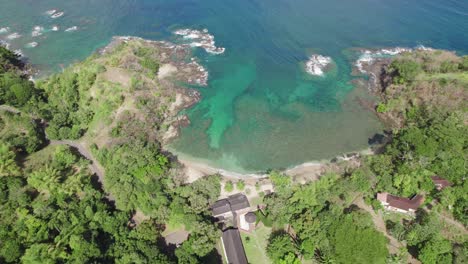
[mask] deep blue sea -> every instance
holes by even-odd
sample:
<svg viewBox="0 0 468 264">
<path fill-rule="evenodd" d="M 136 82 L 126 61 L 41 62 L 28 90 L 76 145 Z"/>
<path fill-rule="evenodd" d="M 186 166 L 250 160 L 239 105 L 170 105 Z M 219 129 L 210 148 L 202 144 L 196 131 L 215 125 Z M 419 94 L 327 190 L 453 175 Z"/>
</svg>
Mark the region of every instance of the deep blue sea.
<svg viewBox="0 0 468 264">
<path fill-rule="evenodd" d="M 382 131 L 382 126 L 370 112 L 361 107 L 356 99 L 368 96 L 364 88 L 356 87 L 350 82 L 356 77 L 350 75 L 357 55 L 352 52 L 360 48 L 413 47 L 420 45 L 428 47 L 453 50 L 465 55 L 468 51 L 468 0 L 356 0 L 352 1 L 338 0 L 198 0 L 0 0 L 0 39 L 9 42 L 12 49 L 21 49 L 31 62 L 44 72 L 56 71 L 72 62 L 84 59 L 96 49 L 107 44 L 113 35 L 134 35 L 149 39 L 176 40 L 172 32 L 180 28 L 207 29 L 215 37 L 216 45 L 227 48 L 222 55 L 210 55 L 200 49 L 193 49 L 201 62 L 210 72 L 209 86 L 200 90 L 204 98 L 198 105 L 186 111 L 192 122 L 190 126 L 182 130 L 182 136 L 171 145 L 171 149 L 180 154 L 205 161 L 222 168 L 241 172 L 293 166 L 304 162 L 330 158 L 340 153 L 365 149 L 371 136 Z M 323 76 L 310 76 L 302 67 L 312 53 L 331 57 L 334 67 Z M 54 19 L 44 13 L 52 8 L 65 13 Z M 32 37 L 34 27 L 42 27 L 40 36 Z M 39 45 L 33 48 L 27 46 L 33 41 Z M 9 31 L 1 33 L 7 26 Z"/>
</svg>

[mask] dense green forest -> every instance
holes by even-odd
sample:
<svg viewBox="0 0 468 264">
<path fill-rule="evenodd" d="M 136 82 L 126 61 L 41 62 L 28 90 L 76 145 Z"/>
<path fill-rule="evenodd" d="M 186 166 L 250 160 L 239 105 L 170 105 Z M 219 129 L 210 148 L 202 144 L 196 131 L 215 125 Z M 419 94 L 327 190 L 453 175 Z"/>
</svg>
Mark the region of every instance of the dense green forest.
<svg viewBox="0 0 468 264">
<path fill-rule="evenodd" d="M 0 46 L 0 132 L 0 263 L 197 263 L 220 262 L 216 247 L 221 233 L 211 218 L 210 206 L 220 197 L 222 177 L 214 175 L 186 184 L 176 161 L 161 149 L 158 132 L 163 126 L 169 96 L 167 91 L 148 91 L 158 67 L 157 51 L 135 44 L 130 44 L 102 57 L 97 55 L 35 84 L 29 80 L 25 67 L 14 53 Z M 381 118 L 389 123 L 390 141 L 375 155 L 362 157 L 361 167 L 325 174 L 319 180 L 302 184 L 279 172 L 271 172 L 269 179 L 275 188 L 274 192 L 263 197 L 264 210 L 257 212 L 258 221 L 273 229 L 265 250 L 272 263 L 406 263 L 408 255 L 425 263 L 467 263 L 468 245 L 466 232 L 468 203 L 468 186 L 466 182 L 468 137 L 467 120 L 468 58 L 441 51 L 420 51 L 401 55 L 385 68 L 381 77 L 381 102 L 375 107 Z M 376 192 L 385 192 L 405 197 L 421 194 L 427 199 L 414 218 L 397 214 L 384 214 L 384 226 L 378 226 L 375 213 L 383 210 L 375 198 Z M 73 140 L 90 138 L 91 151 L 106 172 L 103 181 L 90 170 L 90 162 L 74 148 L 58 140 Z M 186 241 L 177 249 L 165 247 L 162 233 L 169 226 L 182 226 L 191 233 Z M 132 71 L 129 87 L 103 79 L 105 71 Z M 452 186 L 438 192 L 430 179 L 435 174 L 450 181 Z M 138 110 L 132 113 L 126 111 L 119 120 L 113 113 L 123 105 Z M 388 250 L 391 237 L 398 242 L 399 250 Z M 129 106 L 129 94 L 139 94 L 135 105 Z M 224 189 L 234 190 L 233 182 L 227 181 Z M 239 191 L 245 188 L 243 180 L 235 186 Z M 135 219 L 141 213 L 145 219 Z"/>
<path fill-rule="evenodd" d="M 215 244 L 220 235 L 218 230 L 210 220 L 209 205 L 217 199 L 220 191 L 219 176 L 208 177 L 187 185 L 171 176 L 171 164 L 157 144 L 134 137 L 129 137 L 129 141 L 101 150 L 94 149 L 106 170 L 107 175 L 105 184 L 109 186 L 104 193 L 102 186 L 88 168 L 89 162 L 74 149 L 63 145 L 57 146 L 47 145 L 46 134 L 49 139 L 79 139 L 86 131 L 95 114 L 102 114 L 102 109 L 112 109 L 113 96 L 102 102 L 94 102 L 87 92 L 96 81 L 96 75 L 106 69 L 88 60 L 77 68 L 71 68 L 34 85 L 24 71 L 24 66 L 12 52 L 0 47 L 0 101 L 6 108 L 0 112 L 0 186 L 1 190 L 0 231 L 0 262 L 51 263 L 191 263 L 204 262 L 202 258 L 213 252 Z M 174 252 L 161 246 L 161 233 L 166 222 L 185 225 L 188 230 L 193 230 L 188 241 Z M 136 226 L 132 218 L 136 210 L 140 210 L 149 217 Z M 109 88 L 110 84 L 104 83 L 105 88 Z M 106 192 L 113 193 L 110 199 Z"/>
</svg>

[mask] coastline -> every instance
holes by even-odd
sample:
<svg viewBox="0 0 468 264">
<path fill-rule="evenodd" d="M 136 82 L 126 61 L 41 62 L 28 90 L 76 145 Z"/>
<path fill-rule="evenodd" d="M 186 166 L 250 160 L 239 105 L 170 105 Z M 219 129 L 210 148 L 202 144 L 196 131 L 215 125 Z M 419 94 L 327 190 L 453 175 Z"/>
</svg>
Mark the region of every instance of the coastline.
<svg viewBox="0 0 468 264">
<path fill-rule="evenodd" d="M 277 170 L 300 181 L 300 182 L 304 182 L 318 179 L 325 173 L 339 170 L 342 162 L 349 165 L 355 165 L 360 163 L 360 158 L 363 156 L 373 155 L 374 151 L 369 148 L 360 151 L 339 155 L 331 160 L 311 161 L 306 162 L 283 169 Z M 244 173 L 227 170 L 211 165 L 208 161 L 204 161 L 201 159 L 193 158 L 183 154 L 181 155 L 177 155 L 177 162 L 182 165 L 182 169 L 186 177 L 186 182 L 191 183 L 203 177 L 216 174 L 221 175 L 224 179 L 231 180 L 258 180 L 267 179 L 269 175 L 267 172 L 260 172 Z M 169 149 L 168 151 L 172 153 Z"/>
<path fill-rule="evenodd" d="M 354 85 L 361 85 L 367 89 L 370 94 L 377 95 L 380 84 L 378 82 L 381 69 L 391 61 L 391 58 L 403 52 L 412 52 L 421 48 L 410 49 L 395 47 L 396 48 L 378 49 L 368 49 L 360 48 L 355 50 L 367 56 L 374 53 L 379 54 L 375 57 L 363 61 L 361 56 L 352 64 L 352 76 L 358 77 Z M 301 182 L 304 182 L 318 179 L 327 172 L 336 172 L 340 170 L 340 163 L 344 163 L 353 166 L 360 164 L 360 160 L 362 156 L 374 155 L 376 152 L 369 147 L 366 149 L 339 154 L 335 157 L 331 159 L 327 159 L 310 161 L 291 166 L 285 169 L 277 169 L 281 172 L 296 179 Z M 260 180 L 268 178 L 268 174 L 266 171 L 262 172 L 246 172 L 246 173 L 227 170 L 212 164 L 208 161 L 179 153 L 176 154 L 173 150 L 166 149 L 177 157 L 177 161 L 182 165 L 182 169 L 187 177 L 187 182 L 191 182 L 208 175 L 218 174 L 227 180 Z M 375 105 L 362 105 L 377 116 L 381 122 L 385 125 L 385 121 L 374 109 Z M 382 52 L 387 56 L 381 56 Z M 369 78 L 361 78 L 366 75 Z"/>
<path fill-rule="evenodd" d="M 246 180 L 251 179 L 263 179 L 268 177 L 268 173 L 264 172 L 243 173 L 224 169 L 223 168 L 211 165 L 209 161 L 204 161 L 201 159 L 191 158 L 184 155 L 178 155 L 166 148 L 171 140 L 179 136 L 181 127 L 190 124 L 190 121 L 186 115 L 179 115 L 180 111 L 191 107 L 202 99 L 199 91 L 185 87 L 180 87 L 172 82 L 175 79 L 181 79 L 189 84 L 197 84 L 200 86 L 206 86 L 208 79 L 208 71 L 198 64 L 195 64 L 197 59 L 190 50 L 190 46 L 186 44 L 180 45 L 165 41 L 148 40 L 139 37 L 125 36 L 116 36 L 103 48 L 96 52 L 101 55 L 110 52 L 121 43 L 134 40 L 156 46 L 163 50 L 163 63 L 157 77 L 161 83 L 175 90 L 176 96 L 169 108 L 170 112 L 167 119 L 169 127 L 161 139 L 162 147 L 177 156 L 177 162 L 181 164 L 185 173 L 188 182 L 192 182 L 202 177 L 214 174 L 219 174 L 228 179 Z M 366 149 L 349 154 L 345 153 L 341 154 L 330 160 L 309 161 L 280 170 L 278 170 L 292 177 L 299 178 L 303 180 L 310 179 L 318 179 L 324 172 L 336 169 L 336 163 L 340 161 L 354 161 L 362 155 L 371 155 L 374 153 L 370 149 Z M 363 82 L 372 91 L 378 86 L 377 77 L 372 78 L 383 63 L 389 61 L 389 57 L 378 57 L 368 61 L 364 61 L 364 65 L 353 64 L 353 75 L 361 74 L 371 77 Z M 177 62 L 165 55 L 172 53 L 176 54 L 179 59 L 189 57 L 188 63 L 181 60 Z M 184 73 L 184 67 L 189 68 L 193 78 L 180 75 Z M 394 48 L 401 52 L 410 52 L 413 50 Z M 362 49 L 357 49 L 364 54 L 370 50 Z M 374 52 L 380 52 L 379 48 L 371 51 Z M 201 77 L 204 81 L 199 81 Z"/>
</svg>

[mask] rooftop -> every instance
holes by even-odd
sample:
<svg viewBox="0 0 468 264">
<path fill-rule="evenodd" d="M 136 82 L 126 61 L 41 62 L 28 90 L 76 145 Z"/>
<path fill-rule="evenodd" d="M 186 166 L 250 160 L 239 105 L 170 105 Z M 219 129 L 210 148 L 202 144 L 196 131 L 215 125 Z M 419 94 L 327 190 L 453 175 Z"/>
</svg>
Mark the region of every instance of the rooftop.
<svg viewBox="0 0 468 264">
<path fill-rule="evenodd" d="M 407 211 L 411 210 L 410 209 L 415 211 L 422 204 L 424 200 L 424 196 L 417 195 L 410 199 L 404 197 L 400 197 L 396 196 L 386 193 L 378 193 L 377 195 L 377 199 L 383 202 L 384 202 L 388 203 L 390 207 L 391 206 L 397 208 Z"/>
<path fill-rule="evenodd" d="M 432 176 L 431 178 L 433 182 L 438 190 L 441 190 L 452 185 L 452 183 L 445 179 L 439 176 Z"/>
<path fill-rule="evenodd" d="M 247 258 L 245 252 L 240 235 L 238 229 L 228 229 L 223 232 L 222 237 L 222 241 L 226 257 L 229 264 L 248 264 Z"/>
<path fill-rule="evenodd" d="M 211 208 L 212 208 L 212 212 L 213 216 L 215 216 L 223 214 L 232 211 L 234 212 L 240 210 L 251 207 L 250 206 L 249 201 L 245 195 L 241 193 L 240 193 L 229 196 L 228 198 L 219 200 L 214 203 Z"/>
</svg>

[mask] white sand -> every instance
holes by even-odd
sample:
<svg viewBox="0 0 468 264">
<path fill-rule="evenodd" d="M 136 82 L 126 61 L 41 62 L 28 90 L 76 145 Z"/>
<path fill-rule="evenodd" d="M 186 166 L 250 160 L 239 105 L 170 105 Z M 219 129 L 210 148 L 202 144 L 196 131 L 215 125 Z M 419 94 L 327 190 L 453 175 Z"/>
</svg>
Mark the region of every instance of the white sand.
<svg viewBox="0 0 468 264">
<path fill-rule="evenodd" d="M 228 179 L 236 180 L 240 179 L 245 180 L 257 180 L 265 178 L 269 178 L 267 174 L 260 174 L 250 173 L 246 174 L 229 171 L 214 167 L 209 165 L 202 162 L 181 158 L 179 156 L 179 161 L 184 167 L 184 171 L 188 178 L 186 179 L 189 183 L 193 182 L 202 177 L 215 174 L 219 174 L 225 178 Z M 314 180 L 318 179 L 328 166 L 327 164 L 323 163 L 305 163 L 290 169 L 283 172 L 290 176 L 298 178 L 302 181 Z"/>
</svg>

